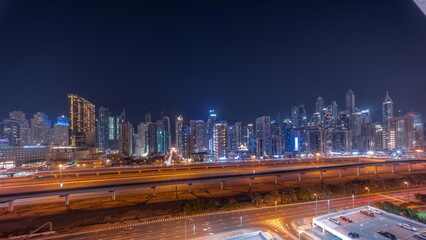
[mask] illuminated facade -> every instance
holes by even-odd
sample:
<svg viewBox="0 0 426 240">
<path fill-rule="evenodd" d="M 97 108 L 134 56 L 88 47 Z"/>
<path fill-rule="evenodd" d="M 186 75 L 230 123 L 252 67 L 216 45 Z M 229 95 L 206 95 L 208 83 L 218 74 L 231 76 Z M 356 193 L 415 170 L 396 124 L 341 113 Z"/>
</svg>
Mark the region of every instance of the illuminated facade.
<svg viewBox="0 0 426 240">
<path fill-rule="evenodd" d="M 227 142 L 228 132 L 228 127 L 226 123 L 224 122 L 220 122 L 222 123 L 217 123 L 215 124 L 213 129 L 214 151 L 214 156 L 216 160 L 226 160 L 228 156 Z"/>
<path fill-rule="evenodd" d="M 389 119 L 390 120 L 393 116 L 394 118 L 393 102 L 391 98 L 390 97 L 388 92 L 386 92 L 386 95 L 382 105 L 383 122 L 383 126 L 385 127 L 389 127 L 390 125 Z"/>
<path fill-rule="evenodd" d="M 67 117 L 63 115 L 59 117 L 58 117 L 56 123 L 53 128 L 52 132 L 52 143 L 53 145 L 64 146 L 68 146 L 69 144 L 69 121 Z"/>
<path fill-rule="evenodd" d="M 75 147 L 83 146 L 94 147 L 96 144 L 96 124 L 95 105 L 91 103 L 85 99 L 77 95 L 70 94 L 68 95 L 69 105 L 69 116 L 70 124 L 69 128 L 70 142 L 71 146 L 77 146 Z"/>
</svg>

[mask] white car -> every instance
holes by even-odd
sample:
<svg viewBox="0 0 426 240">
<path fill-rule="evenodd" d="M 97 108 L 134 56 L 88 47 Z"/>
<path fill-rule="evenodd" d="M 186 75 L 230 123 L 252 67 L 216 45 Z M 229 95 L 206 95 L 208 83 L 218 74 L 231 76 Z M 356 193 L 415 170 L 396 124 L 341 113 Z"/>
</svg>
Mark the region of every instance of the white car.
<svg viewBox="0 0 426 240">
<path fill-rule="evenodd" d="M 415 232 L 416 230 L 417 232 L 417 229 L 410 225 L 405 223 L 398 223 L 398 227 L 399 226 L 401 227 Z"/>
<path fill-rule="evenodd" d="M 422 233 L 418 233 L 417 236 L 422 239 L 426 239 L 426 234 Z"/>
<path fill-rule="evenodd" d="M 369 207 L 369 211 L 370 211 L 379 215 L 380 215 L 384 214 L 380 211 L 376 209 L 370 208 Z"/>
<path fill-rule="evenodd" d="M 339 221 L 336 219 L 331 217 L 330 216 L 329 221 L 334 223 L 338 225 L 342 224 L 339 222 L 341 221 Z"/>
</svg>

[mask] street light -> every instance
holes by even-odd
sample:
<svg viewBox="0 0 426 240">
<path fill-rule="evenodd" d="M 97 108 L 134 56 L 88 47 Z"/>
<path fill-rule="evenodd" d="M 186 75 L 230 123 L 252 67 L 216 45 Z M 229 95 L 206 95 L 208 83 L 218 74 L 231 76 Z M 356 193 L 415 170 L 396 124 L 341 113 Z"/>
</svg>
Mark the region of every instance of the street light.
<svg viewBox="0 0 426 240">
<path fill-rule="evenodd" d="M 328 200 L 328 213 L 330 213 L 330 200 Z"/>
<path fill-rule="evenodd" d="M 241 238 L 242 240 L 243 230 L 243 216 L 240 216 L 240 222 L 241 234 Z"/>
<path fill-rule="evenodd" d="M 353 193 L 352 198 L 352 202 L 353 208 L 354 210 L 354 197 L 355 197 Z"/>
<path fill-rule="evenodd" d="M 185 231 L 184 232 L 185 240 L 187 239 L 187 220 L 186 219 L 184 220 L 185 224 Z"/>
<path fill-rule="evenodd" d="M 409 203 L 409 182 L 405 181 L 404 184 L 406 185 L 407 189 L 407 203 Z"/>
<path fill-rule="evenodd" d="M 317 194 L 314 194 L 316 201 L 315 205 L 316 205 L 316 207 L 315 207 L 316 211 L 314 212 L 316 212 L 316 216 L 317 216 L 317 196 L 318 198 Z"/>
<path fill-rule="evenodd" d="M 60 164 L 57 166 L 59 166 L 60 176 L 61 179 L 62 177 L 62 166 L 64 165 Z"/>
<path fill-rule="evenodd" d="M 368 191 L 368 206 L 370 206 L 370 189 L 367 187 L 364 188 Z"/>
</svg>

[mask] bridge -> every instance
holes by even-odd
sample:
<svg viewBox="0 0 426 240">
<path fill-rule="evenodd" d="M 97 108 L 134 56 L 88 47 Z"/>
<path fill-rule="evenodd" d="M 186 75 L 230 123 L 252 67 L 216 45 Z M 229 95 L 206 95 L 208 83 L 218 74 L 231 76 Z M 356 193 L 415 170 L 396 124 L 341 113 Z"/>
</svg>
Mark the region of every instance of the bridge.
<svg viewBox="0 0 426 240">
<path fill-rule="evenodd" d="M 239 179 L 249 179 L 249 186 L 252 186 L 254 179 L 264 177 L 275 177 L 275 184 L 277 184 L 277 178 L 283 175 L 290 174 L 298 174 L 300 182 L 302 174 L 309 172 L 319 172 L 320 179 L 323 179 L 323 173 L 328 171 L 337 170 L 339 171 L 339 177 L 343 177 L 342 170 L 353 168 L 357 169 L 356 173 L 359 177 L 361 168 L 370 167 L 374 167 L 376 175 L 378 166 L 391 166 L 391 172 L 394 173 L 394 165 L 406 165 L 408 172 L 412 172 L 412 165 L 417 164 L 425 164 L 426 160 L 400 160 L 398 161 L 376 162 L 337 165 L 329 166 L 321 166 L 305 168 L 263 172 L 255 173 L 257 172 L 222 176 L 212 176 L 189 178 L 170 180 L 154 181 L 138 183 L 128 183 L 108 185 L 98 186 L 93 186 L 73 188 L 52 190 L 38 191 L 0 195 L 0 203 L 8 203 L 8 211 L 13 212 L 13 202 L 19 199 L 23 199 L 36 198 L 50 196 L 57 196 L 64 197 L 65 201 L 65 205 L 69 206 L 69 197 L 71 194 L 75 194 L 95 192 L 110 192 L 112 200 L 115 200 L 117 191 L 119 190 L 137 188 L 151 188 L 154 197 L 156 187 L 163 186 L 187 184 L 188 188 L 188 191 L 191 192 L 191 187 L 193 183 L 212 182 L 220 183 L 220 188 L 223 189 L 223 182 Z"/>
</svg>

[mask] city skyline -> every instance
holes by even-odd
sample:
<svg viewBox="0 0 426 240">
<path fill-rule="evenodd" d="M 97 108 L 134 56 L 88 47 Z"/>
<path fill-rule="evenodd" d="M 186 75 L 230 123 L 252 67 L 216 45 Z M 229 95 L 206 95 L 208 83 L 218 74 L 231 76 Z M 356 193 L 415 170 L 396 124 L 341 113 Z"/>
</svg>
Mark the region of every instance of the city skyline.
<svg viewBox="0 0 426 240">
<path fill-rule="evenodd" d="M 358 106 L 379 114 L 384 91 L 389 91 L 396 103 L 396 110 L 426 112 L 422 102 L 426 101 L 422 91 L 426 86 L 426 70 L 421 66 L 426 60 L 425 53 L 426 31 L 424 27 L 424 15 L 414 2 L 401 0 L 389 2 L 371 1 L 367 3 L 330 1 L 329 4 L 317 5 L 310 1 L 293 3 L 272 1 L 250 2 L 243 5 L 236 2 L 219 3 L 215 2 L 172 4 L 164 10 L 158 2 L 133 3 L 120 7 L 107 3 L 75 3 L 69 6 L 59 3 L 55 5 L 8 1 L 1 4 L 2 21 L 14 23 L 0 25 L 4 37 L 0 39 L 1 63 L 0 79 L 5 82 L 0 101 L 7 102 L 0 115 L 19 109 L 25 112 L 42 111 L 51 116 L 66 114 L 67 102 L 57 100 L 70 93 L 76 93 L 89 99 L 96 105 L 104 105 L 115 111 L 127 110 L 128 119 L 136 124 L 149 109 L 156 117 L 163 111 L 171 117 L 182 115 L 192 119 L 199 118 L 212 108 L 231 121 L 248 121 L 261 114 L 275 116 L 279 111 L 283 114 L 299 103 L 304 103 L 308 111 L 312 111 L 311 102 L 321 95 L 327 104 L 335 99 L 340 106 L 344 106 L 345 91 L 352 88 L 357 96 Z M 23 13 L 15 16 L 14 11 Z"/>
</svg>

